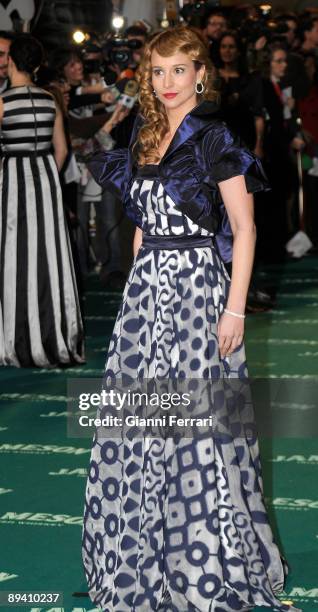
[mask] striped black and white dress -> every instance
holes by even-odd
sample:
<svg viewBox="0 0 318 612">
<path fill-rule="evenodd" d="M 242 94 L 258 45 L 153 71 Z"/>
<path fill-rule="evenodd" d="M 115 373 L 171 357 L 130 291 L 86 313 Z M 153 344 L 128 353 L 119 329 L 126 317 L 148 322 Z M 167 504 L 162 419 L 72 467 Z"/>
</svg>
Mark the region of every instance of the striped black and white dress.
<svg viewBox="0 0 318 612">
<path fill-rule="evenodd" d="M 70 245 L 62 199 L 57 167 L 52 152 L 52 139 L 56 110 L 54 99 L 49 93 L 35 86 L 13 87 L 3 94 L 3 117 L 1 127 L 0 212 L 0 365 L 11 365 L 19 367 L 50 367 L 63 364 L 71 365 L 84 362 L 83 329 Z"/>
</svg>

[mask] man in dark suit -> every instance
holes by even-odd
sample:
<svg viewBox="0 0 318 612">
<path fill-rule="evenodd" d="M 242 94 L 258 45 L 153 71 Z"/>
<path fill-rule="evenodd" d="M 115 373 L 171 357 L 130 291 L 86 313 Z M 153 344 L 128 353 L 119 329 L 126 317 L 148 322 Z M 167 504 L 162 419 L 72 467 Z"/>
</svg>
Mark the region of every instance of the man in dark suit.
<svg viewBox="0 0 318 612">
<path fill-rule="evenodd" d="M 0 31 L 0 95 L 7 89 L 9 85 L 8 78 L 8 59 L 10 47 L 14 36 L 13 33 L 5 31 Z"/>
</svg>

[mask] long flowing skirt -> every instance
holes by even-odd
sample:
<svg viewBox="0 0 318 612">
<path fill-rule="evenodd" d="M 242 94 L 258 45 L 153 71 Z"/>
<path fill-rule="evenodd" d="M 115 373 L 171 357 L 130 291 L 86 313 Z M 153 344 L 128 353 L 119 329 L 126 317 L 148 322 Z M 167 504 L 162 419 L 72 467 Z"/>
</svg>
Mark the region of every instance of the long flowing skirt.
<svg viewBox="0 0 318 612">
<path fill-rule="evenodd" d="M 83 330 L 69 238 L 64 212 L 57 168 L 52 154 L 42 156 L 4 157 L 0 177 L 0 365 L 52 367 L 61 364 L 75 364 L 84 362 Z"/>
<path fill-rule="evenodd" d="M 271 606 L 278 610 L 296 610 L 279 602 L 275 595 L 282 591 L 285 575 L 279 551 L 274 541 L 263 500 L 262 481 L 257 437 L 217 438 L 182 438 L 177 441 L 171 437 L 135 439 L 101 438 L 96 435 L 94 440 L 87 484 L 83 536 L 83 560 L 92 601 L 105 612 L 145 612 L 151 610 L 171 612 L 224 612 L 252 610 L 254 606 Z M 112 379 L 125 375 L 132 378 L 203 379 L 247 379 L 244 345 L 228 358 L 220 359 L 217 338 L 217 324 L 229 288 L 229 279 L 214 248 L 196 248 L 186 251 L 152 251 L 141 247 L 133 263 L 110 343 L 104 377 Z"/>
</svg>

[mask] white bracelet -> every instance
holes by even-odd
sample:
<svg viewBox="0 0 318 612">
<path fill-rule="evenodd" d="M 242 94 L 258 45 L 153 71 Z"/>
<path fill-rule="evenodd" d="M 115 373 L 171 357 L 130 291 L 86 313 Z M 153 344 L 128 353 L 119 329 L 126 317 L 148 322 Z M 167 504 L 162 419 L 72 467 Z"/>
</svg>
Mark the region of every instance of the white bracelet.
<svg viewBox="0 0 318 612">
<path fill-rule="evenodd" d="M 237 313 L 229 310 L 226 308 L 224 308 L 224 312 L 238 318 L 244 319 L 246 315 L 244 314 Z"/>
</svg>

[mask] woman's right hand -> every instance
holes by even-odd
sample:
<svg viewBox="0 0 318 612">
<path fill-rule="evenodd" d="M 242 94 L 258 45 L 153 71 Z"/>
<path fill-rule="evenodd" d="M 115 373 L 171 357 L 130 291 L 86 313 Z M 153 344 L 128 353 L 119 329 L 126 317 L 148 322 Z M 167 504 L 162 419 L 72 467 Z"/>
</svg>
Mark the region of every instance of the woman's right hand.
<svg viewBox="0 0 318 612">
<path fill-rule="evenodd" d="M 106 122 L 103 127 L 103 131 L 110 133 L 115 126 L 119 123 L 126 117 L 127 117 L 130 111 L 131 110 L 119 103 L 116 106 L 114 111 L 111 116 Z"/>
<path fill-rule="evenodd" d="M 117 123 L 119 123 L 123 121 L 129 114 L 130 113 L 130 109 L 120 103 L 118 103 L 113 114 L 115 115 L 115 119 L 117 120 Z"/>
</svg>

